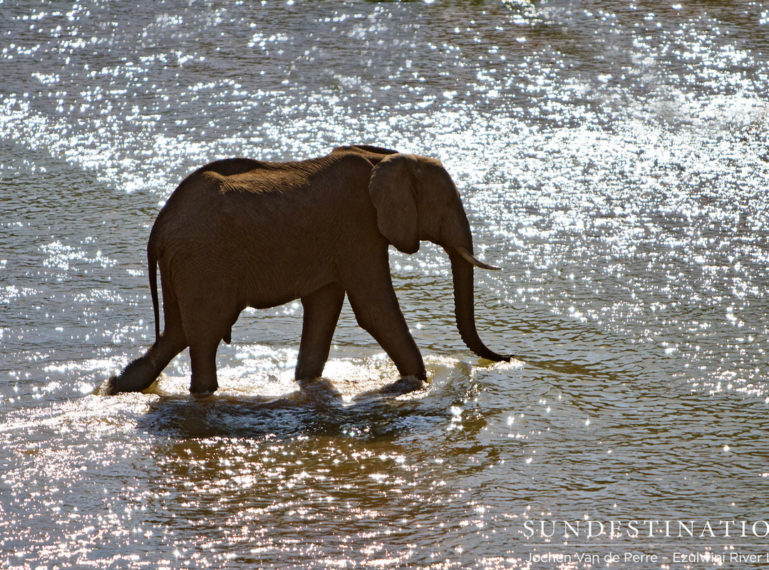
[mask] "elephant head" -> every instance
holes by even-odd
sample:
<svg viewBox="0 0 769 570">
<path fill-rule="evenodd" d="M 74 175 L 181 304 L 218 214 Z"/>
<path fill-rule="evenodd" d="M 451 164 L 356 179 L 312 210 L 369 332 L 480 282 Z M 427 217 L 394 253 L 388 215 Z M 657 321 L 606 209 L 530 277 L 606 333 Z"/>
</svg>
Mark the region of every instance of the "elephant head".
<svg viewBox="0 0 769 570">
<path fill-rule="evenodd" d="M 497 269 L 474 258 L 471 230 L 459 194 L 450 176 L 439 161 L 420 156 L 395 153 L 384 156 L 373 169 L 369 184 L 369 193 L 376 212 L 378 229 L 391 244 L 404 253 L 415 253 L 419 248 L 420 240 L 427 240 L 442 246 L 449 256 L 452 268 L 456 319 L 458 329 L 465 344 L 478 356 L 494 361 L 509 361 L 511 357 L 498 354 L 488 349 L 480 339 L 475 325 L 473 291 L 473 266 L 488 269 Z"/>
</svg>

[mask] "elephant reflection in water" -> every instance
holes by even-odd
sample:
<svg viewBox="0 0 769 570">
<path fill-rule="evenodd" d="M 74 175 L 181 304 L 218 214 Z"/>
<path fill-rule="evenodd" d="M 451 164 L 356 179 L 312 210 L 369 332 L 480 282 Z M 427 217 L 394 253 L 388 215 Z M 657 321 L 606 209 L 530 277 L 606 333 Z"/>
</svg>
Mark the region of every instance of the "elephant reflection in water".
<svg viewBox="0 0 769 570">
<path fill-rule="evenodd" d="M 339 147 L 326 156 L 297 162 L 267 162 L 238 158 L 217 161 L 200 168 L 181 182 L 160 212 L 151 231 L 147 249 L 150 286 L 154 310 L 156 340 L 149 350 L 106 383 L 106 393 L 141 391 L 149 387 L 173 357 L 189 346 L 191 363 L 191 392 L 202 397 L 217 390 L 216 353 L 220 341 L 231 342 L 231 328 L 245 307 L 268 308 L 301 298 L 304 320 L 295 378 L 307 384 L 322 375 L 345 294 L 360 326 L 371 334 L 394 362 L 401 377 L 382 392 L 403 393 L 420 388 L 427 378 L 423 360 L 401 312 L 392 284 L 388 258 L 389 244 L 408 254 L 418 251 L 422 239 L 441 245 L 449 255 L 453 276 L 456 321 L 462 340 L 476 355 L 493 361 L 510 360 L 488 349 L 478 336 L 474 320 L 473 289 L 473 266 L 495 269 L 475 259 L 469 224 L 455 185 L 440 161 L 365 145 Z M 165 330 L 160 333 L 156 267 L 160 268 Z"/>
</svg>

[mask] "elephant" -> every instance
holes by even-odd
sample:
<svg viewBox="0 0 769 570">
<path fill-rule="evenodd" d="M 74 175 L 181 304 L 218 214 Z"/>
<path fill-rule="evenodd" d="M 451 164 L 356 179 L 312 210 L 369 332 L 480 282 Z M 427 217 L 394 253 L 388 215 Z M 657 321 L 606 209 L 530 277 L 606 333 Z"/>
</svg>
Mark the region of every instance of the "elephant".
<svg viewBox="0 0 769 570">
<path fill-rule="evenodd" d="M 303 323 L 295 376 L 300 386 L 321 378 L 343 302 L 346 295 L 359 325 L 373 336 L 396 365 L 400 377 L 381 391 L 402 393 L 421 388 L 427 379 L 424 361 L 401 312 L 391 280 L 388 245 L 408 254 L 416 252 L 424 239 L 444 247 L 452 267 L 456 322 L 462 340 L 474 354 L 492 361 L 509 361 L 510 357 L 493 352 L 480 340 L 474 321 L 473 266 L 497 270 L 475 258 L 469 223 L 453 180 L 438 160 L 367 145 L 337 147 L 325 157 L 290 162 L 266 162 L 243 158 L 221 159 L 199 168 L 180 183 L 160 211 L 150 233 L 147 248 L 148 275 L 155 320 L 155 342 L 144 355 L 128 364 L 119 375 L 108 378 L 104 393 L 143 391 L 151 385 L 172 358 L 189 346 L 191 366 L 190 393 L 203 398 L 217 390 L 216 352 L 221 341 L 231 343 L 231 328 L 244 308 L 269 308 L 300 299 L 303 309 Z M 159 267 L 165 327 L 161 335 L 157 281 Z"/>
</svg>

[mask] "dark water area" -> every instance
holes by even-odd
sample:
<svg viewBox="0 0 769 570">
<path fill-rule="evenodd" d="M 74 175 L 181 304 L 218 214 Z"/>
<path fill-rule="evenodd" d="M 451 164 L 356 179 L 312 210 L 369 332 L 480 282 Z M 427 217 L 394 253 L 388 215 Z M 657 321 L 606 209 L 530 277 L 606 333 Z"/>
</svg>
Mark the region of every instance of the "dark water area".
<svg viewBox="0 0 769 570">
<path fill-rule="evenodd" d="M 19 2 L 0 2 L 0 563 L 4 567 L 341 567 L 636 568 L 764 567 L 769 564 L 769 327 L 769 7 L 760 2 L 552 2 L 534 2 Z M 511 363 L 490 364 L 466 350 L 454 325 L 450 266 L 444 251 L 428 242 L 412 257 L 391 249 L 392 278 L 407 321 L 427 363 L 429 388 L 396 398 L 355 398 L 396 378 L 396 369 L 345 304 L 325 373 L 342 397 L 302 393 L 292 379 L 301 330 L 301 303 L 243 313 L 218 357 L 220 390 L 204 402 L 189 397 L 189 356 L 179 355 L 148 394 L 95 395 L 103 381 L 145 350 L 154 337 L 145 252 L 149 228 L 180 179 L 212 159 L 236 156 L 278 161 L 312 157 L 349 143 L 370 143 L 441 159 L 463 196 L 479 257 L 503 269 L 476 273 L 476 312 L 480 335 L 491 348 L 518 357 Z"/>
</svg>

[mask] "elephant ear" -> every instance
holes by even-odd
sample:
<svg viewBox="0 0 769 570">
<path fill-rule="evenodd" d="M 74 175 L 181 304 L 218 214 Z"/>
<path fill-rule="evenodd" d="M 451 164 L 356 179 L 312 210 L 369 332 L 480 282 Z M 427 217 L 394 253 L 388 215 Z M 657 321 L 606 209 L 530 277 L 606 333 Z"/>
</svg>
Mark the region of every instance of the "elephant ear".
<svg viewBox="0 0 769 570">
<path fill-rule="evenodd" d="M 419 248 L 418 216 L 416 202 L 416 186 L 418 162 L 414 156 L 400 154 L 392 154 L 386 156 L 373 168 L 369 183 L 369 193 L 376 212 L 378 229 L 393 246 L 405 253 L 415 253 Z"/>
</svg>

